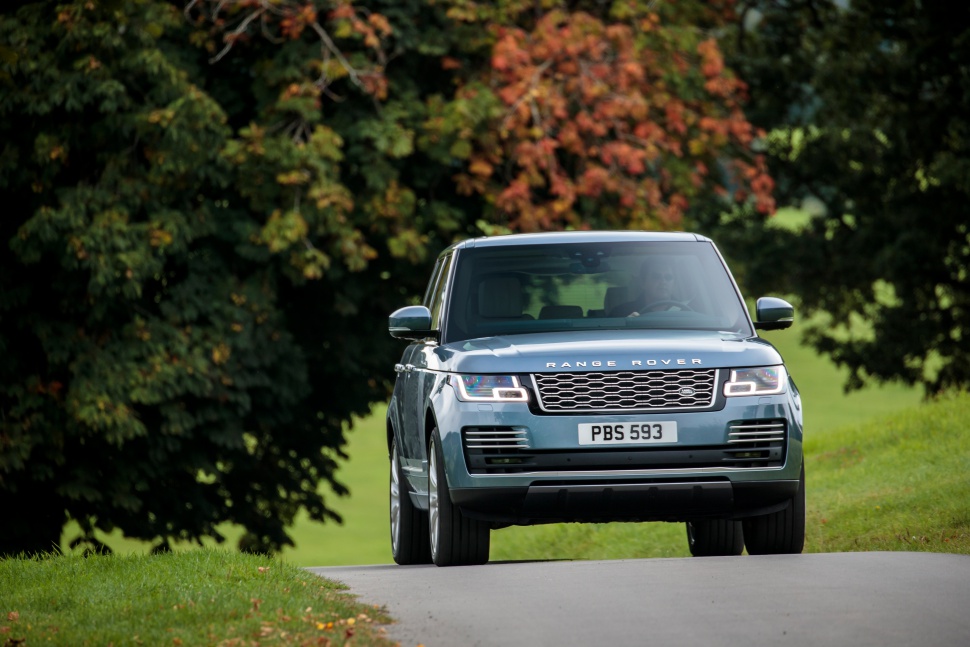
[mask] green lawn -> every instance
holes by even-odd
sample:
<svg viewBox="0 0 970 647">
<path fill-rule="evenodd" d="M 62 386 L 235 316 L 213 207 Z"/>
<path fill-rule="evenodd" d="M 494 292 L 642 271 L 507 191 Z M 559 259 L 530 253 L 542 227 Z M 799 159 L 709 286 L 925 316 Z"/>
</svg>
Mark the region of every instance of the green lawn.
<svg viewBox="0 0 970 647">
<path fill-rule="evenodd" d="M 914 550 L 970 554 L 970 436 L 967 432 L 967 423 L 970 419 L 970 392 L 945 396 L 938 401 L 812 439 L 805 445 L 812 476 L 808 483 L 807 545 L 815 552 L 835 552 L 859 550 Z"/>
<path fill-rule="evenodd" d="M 391 645 L 380 625 L 390 621 L 382 609 L 360 604 L 341 584 L 315 576 L 284 561 L 223 550 L 196 550 L 185 553 L 161 555 L 61 556 L 45 559 L 0 559 L 0 643 L 6 646 L 59 645 L 69 646 L 142 645 L 220 645 L 225 647 L 261 644 L 288 645 Z"/>
<path fill-rule="evenodd" d="M 388 457 L 385 427 L 386 406 L 378 406 L 372 415 L 357 422 L 349 435 L 349 461 L 345 463 L 339 477 L 350 489 L 350 496 L 330 500 L 332 505 L 344 519 L 343 525 L 326 524 L 304 521 L 296 524 L 293 531 L 296 548 L 284 550 L 284 558 L 302 566 L 349 565 L 392 562 L 389 533 L 388 508 Z"/>
</svg>

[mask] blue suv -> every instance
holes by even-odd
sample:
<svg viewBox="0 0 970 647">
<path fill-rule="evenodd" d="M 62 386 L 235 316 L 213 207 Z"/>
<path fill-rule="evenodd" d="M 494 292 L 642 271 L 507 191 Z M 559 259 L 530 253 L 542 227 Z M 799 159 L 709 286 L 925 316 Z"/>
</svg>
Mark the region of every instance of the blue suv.
<svg viewBox="0 0 970 647">
<path fill-rule="evenodd" d="M 508 526 L 560 522 L 660 521 L 685 522 L 690 552 L 696 556 L 802 552 L 804 537 L 805 497 L 801 399 L 778 351 L 755 330 L 788 328 L 793 320 L 793 306 L 778 298 L 759 298 L 753 323 L 738 287 L 712 240 L 690 233 L 610 232 L 561 232 L 471 239 L 448 247 L 437 260 L 421 305 L 403 307 L 388 318 L 390 335 L 410 341 L 395 369 L 397 378 L 387 415 L 392 553 L 397 564 L 434 563 L 440 566 L 487 563 L 491 530 Z"/>
</svg>

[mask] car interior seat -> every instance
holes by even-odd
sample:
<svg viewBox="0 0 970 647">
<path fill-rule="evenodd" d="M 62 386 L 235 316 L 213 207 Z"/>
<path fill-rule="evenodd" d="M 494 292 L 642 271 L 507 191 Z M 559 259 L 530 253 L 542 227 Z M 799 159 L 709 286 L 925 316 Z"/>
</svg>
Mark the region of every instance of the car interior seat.
<svg viewBox="0 0 970 647">
<path fill-rule="evenodd" d="M 485 278 L 479 284 L 477 295 L 478 315 L 483 318 L 494 319 L 518 319 L 523 318 L 523 293 L 521 283 L 517 277 L 505 275 Z"/>
</svg>

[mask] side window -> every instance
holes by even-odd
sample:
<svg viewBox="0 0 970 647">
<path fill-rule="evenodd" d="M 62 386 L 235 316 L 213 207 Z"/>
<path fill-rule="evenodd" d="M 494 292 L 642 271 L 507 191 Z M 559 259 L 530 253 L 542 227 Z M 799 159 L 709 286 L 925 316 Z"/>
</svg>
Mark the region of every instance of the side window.
<svg viewBox="0 0 970 647">
<path fill-rule="evenodd" d="M 442 258 L 437 260 L 422 300 L 421 304 L 430 309 L 432 297 L 434 295 L 436 286 L 440 276 L 442 267 L 445 263 L 445 259 Z"/>
<path fill-rule="evenodd" d="M 444 299 L 444 293 L 448 286 L 448 281 L 450 268 L 453 256 L 449 255 L 439 261 L 439 267 L 436 273 L 437 282 L 433 289 L 428 296 L 430 299 L 428 306 L 431 312 L 432 318 L 432 327 L 440 330 L 441 324 L 441 316 Z"/>
</svg>

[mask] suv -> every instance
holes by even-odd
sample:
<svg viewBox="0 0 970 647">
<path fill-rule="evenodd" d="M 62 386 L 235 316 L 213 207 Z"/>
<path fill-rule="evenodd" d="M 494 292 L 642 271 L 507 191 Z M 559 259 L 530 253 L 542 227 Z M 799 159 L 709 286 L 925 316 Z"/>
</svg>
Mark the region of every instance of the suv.
<svg viewBox="0 0 970 647">
<path fill-rule="evenodd" d="M 778 351 L 755 330 L 788 328 L 793 320 L 793 306 L 778 298 L 759 298 L 753 323 L 737 285 L 712 240 L 692 233 L 564 232 L 478 238 L 453 245 L 440 254 L 421 305 L 402 308 L 389 317 L 390 335 L 412 341 L 395 367 L 397 378 L 387 413 L 392 553 L 397 564 L 477 565 L 488 561 L 490 530 L 508 526 L 560 522 L 654 521 L 685 522 L 690 551 L 695 556 L 801 552 L 804 538 L 805 503 L 801 399 Z"/>
</svg>

